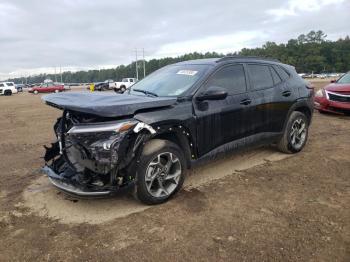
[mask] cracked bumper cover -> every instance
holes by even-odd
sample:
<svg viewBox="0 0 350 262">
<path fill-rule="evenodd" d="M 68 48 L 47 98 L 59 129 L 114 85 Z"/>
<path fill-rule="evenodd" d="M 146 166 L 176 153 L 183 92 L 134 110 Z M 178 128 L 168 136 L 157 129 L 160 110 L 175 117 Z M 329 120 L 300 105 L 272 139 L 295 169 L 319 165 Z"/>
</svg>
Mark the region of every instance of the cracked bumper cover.
<svg viewBox="0 0 350 262">
<path fill-rule="evenodd" d="M 59 175 L 55 172 L 48 166 L 44 166 L 42 169 L 43 173 L 44 173 L 48 176 L 49 180 L 55 187 L 64 192 L 70 194 L 82 197 L 91 197 L 106 196 L 111 194 L 113 192 L 108 190 L 104 191 L 94 191 L 84 190 L 71 184 L 67 182 Z"/>
</svg>

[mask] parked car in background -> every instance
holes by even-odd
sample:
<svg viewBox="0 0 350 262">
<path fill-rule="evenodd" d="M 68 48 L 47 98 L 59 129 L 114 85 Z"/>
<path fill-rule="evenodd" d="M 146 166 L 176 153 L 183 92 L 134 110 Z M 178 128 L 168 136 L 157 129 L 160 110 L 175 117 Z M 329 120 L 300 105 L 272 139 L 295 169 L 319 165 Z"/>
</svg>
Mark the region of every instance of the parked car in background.
<svg viewBox="0 0 350 262">
<path fill-rule="evenodd" d="M 15 84 L 15 88 L 16 88 L 18 92 L 23 92 L 23 89 L 26 87 L 25 84 Z"/>
<path fill-rule="evenodd" d="M 114 91 L 118 93 L 124 93 L 126 90 L 137 82 L 137 79 L 135 78 L 123 78 L 121 82 L 115 82 L 110 86 L 112 86 Z"/>
<path fill-rule="evenodd" d="M 114 83 L 114 80 L 109 79 L 102 82 L 98 82 L 94 84 L 94 90 L 97 91 L 104 91 L 112 89 L 111 84 Z"/>
<path fill-rule="evenodd" d="M 3 95 L 10 96 L 10 95 L 18 93 L 18 92 L 15 86 L 14 82 L 0 82 L 0 95 Z"/>
<path fill-rule="evenodd" d="M 330 84 L 316 92 L 315 97 L 314 105 L 317 110 L 322 113 L 325 112 L 330 112 L 350 115 L 350 71 L 341 77 L 337 80 L 332 80 Z"/>
<path fill-rule="evenodd" d="M 133 187 L 136 198 L 147 204 L 158 204 L 166 201 L 180 190 L 185 178 L 186 170 L 200 161 L 213 159 L 218 156 L 236 149 L 253 145 L 274 144 L 283 152 L 291 154 L 300 152 L 306 144 L 313 111 L 313 89 L 298 75 L 293 67 L 274 60 L 247 57 L 226 57 L 222 58 L 187 61 L 167 66 L 151 74 L 134 85 L 125 93 L 112 96 L 101 94 L 81 93 L 53 94 L 42 97 L 47 104 L 63 111 L 62 117 L 58 119 L 54 127 L 57 140 L 46 149 L 44 171 L 52 183 L 62 191 L 80 196 L 95 196 L 99 197 L 112 194 L 124 188 Z"/>
<path fill-rule="evenodd" d="M 64 85 L 60 84 L 56 84 L 52 82 L 46 82 L 48 83 L 44 83 L 39 86 L 35 86 L 31 88 L 29 88 L 28 92 L 36 94 L 41 93 L 48 93 L 53 92 L 57 93 L 60 92 L 65 91 Z"/>
</svg>

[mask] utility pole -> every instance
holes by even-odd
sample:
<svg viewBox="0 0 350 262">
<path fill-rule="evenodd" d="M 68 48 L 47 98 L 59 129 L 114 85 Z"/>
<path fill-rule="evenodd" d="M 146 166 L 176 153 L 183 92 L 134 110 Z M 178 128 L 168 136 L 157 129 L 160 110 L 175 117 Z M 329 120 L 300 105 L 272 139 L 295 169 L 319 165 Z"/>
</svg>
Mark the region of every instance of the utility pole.
<svg viewBox="0 0 350 262">
<path fill-rule="evenodd" d="M 136 78 L 138 81 L 139 76 L 138 78 L 138 59 L 137 52 L 137 48 L 135 48 L 136 60 L 135 65 L 136 63 Z"/>
<path fill-rule="evenodd" d="M 143 75 L 144 79 L 146 75 L 146 69 L 145 56 L 144 47 L 143 50 L 143 71 L 144 77 Z"/>
<path fill-rule="evenodd" d="M 60 64 L 60 77 L 61 83 L 63 83 L 62 78 L 62 69 Z"/>
<path fill-rule="evenodd" d="M 56 66 L 54 67 L 55 77 L 55 82 L 57 82 L 56 68 Z"/>
</svg>

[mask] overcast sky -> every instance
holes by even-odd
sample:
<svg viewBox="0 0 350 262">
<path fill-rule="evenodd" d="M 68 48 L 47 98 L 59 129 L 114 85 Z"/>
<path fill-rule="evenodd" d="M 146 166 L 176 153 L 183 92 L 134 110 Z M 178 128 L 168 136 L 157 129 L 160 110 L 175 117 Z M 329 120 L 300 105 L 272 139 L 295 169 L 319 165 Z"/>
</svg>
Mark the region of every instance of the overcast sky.
<svg viewBox="0 0 350 262">
<path fill-rule="evenodd" d="M 213 51 L 228 53 L 239 50 L 244 47 L 253 47 L 260 46 L 267 41 L 283 42 L 314 29 L 326 31 L 330 40 L 350 35 L 350 0 L 252 0 L 246 1 L 224 0 L 142 0 L 0 0 L 0 77 L 27 75 L 44 71 L 52 72 L 54 67 L 73 70 L 95 68 L 106 68 L 116 65 L 130 63 L 134 58 L 134 47 L 145 48 L 146 59 L 168 56 L 175 56 L 194 51 L 202 52 Z"/>
</svg>

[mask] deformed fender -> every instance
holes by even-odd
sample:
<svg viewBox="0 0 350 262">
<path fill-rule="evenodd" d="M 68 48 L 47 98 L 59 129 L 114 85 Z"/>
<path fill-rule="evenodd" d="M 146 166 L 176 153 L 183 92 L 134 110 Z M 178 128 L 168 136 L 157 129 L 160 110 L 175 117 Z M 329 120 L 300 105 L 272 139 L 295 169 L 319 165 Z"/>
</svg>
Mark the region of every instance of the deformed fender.
<svg viewBox="0 0 350 262">
<path fill-rule="evenodd" d="M 130 146 L 134 149 L 130 157 L 128 158 L 127 162 L 130 163 L 132 159 L 137 159 L 142 151 L 144 146 L 149 140 L 154 139 L 163 139 L 168 140 L 175 143 L 182 149 L 184 154 L 187 161 L 187 165 L 189 168 L 191 164 L 191 160 L 195 159 L 197 155 L 196 154 L 195 145 L 192 139 L 190 131 L 184 126 L 177 122 L 159 124 L 154 127 L 143 122 L 139 122 L 133 129 L 133 133 L 129 135 L 134 139 L 133 146 L 130 142 Z"/>
</svg>

